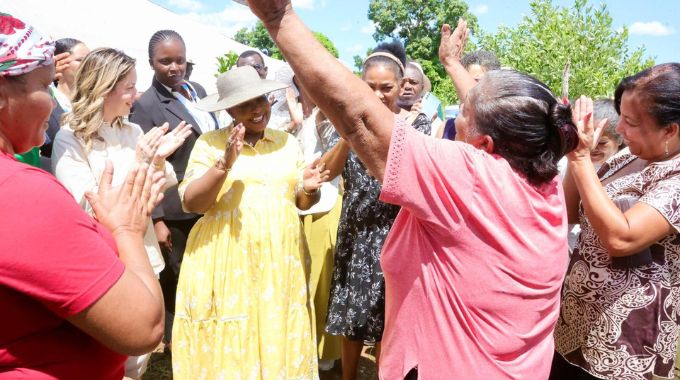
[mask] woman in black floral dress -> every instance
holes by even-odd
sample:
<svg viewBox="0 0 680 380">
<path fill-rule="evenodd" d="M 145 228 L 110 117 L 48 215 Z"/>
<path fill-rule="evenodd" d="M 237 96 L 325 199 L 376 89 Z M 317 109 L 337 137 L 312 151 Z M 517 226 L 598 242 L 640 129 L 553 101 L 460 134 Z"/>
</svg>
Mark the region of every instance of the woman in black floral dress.
<svg viewBox="0 0 680 380">
<path fill-rule="evenodd" d="M 377 348 L 376 356 L 379 356 L 379 343 L 382 337 L 384 324 L 385 291 L 383 273 L 379 262 L 381 249 L 391 226 L 399 211 L 399 207 L 378 201 L 382 186 L 367 170 L 345 140 L 341 139 L 336 133 L 330 144 L 333 148 L 325 154 L 323 159 L 331 173 L 331 177 L 342 174 L 344 182 L 344 196 L 335 254 L 335 262 L 326 330 L 331 334 L 343 336 L 342 364 L 343 378 L 355 378 L 358 360 L 365 340 L 375 341 Z M 362 77 L 386 106 L 395 112 L 395 117 L 409 118 L 410 114 L 397 105 L 406 58 L 403 46 L 397 42 L 379 45 L 364 63 Z M 419 114 L 413 122 L 413 127 L 425 134 L 430 134 L 430 122 L 424 114 Z"/>
</svg>

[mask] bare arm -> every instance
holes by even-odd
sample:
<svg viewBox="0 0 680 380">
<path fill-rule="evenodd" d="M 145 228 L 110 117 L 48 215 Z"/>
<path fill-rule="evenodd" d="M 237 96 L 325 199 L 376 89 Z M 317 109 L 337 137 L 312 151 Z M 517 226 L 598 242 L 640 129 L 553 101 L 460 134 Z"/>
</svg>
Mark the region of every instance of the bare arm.
<svg viewBox="0 0 680 380">
<path fill-rule="evenodd" d="M 299 18 L 293 10 L 289 0 L 249 0 L 248 4 L 256 15 L 260 18 L 296 74 L 296 78 L 300 79 L 313 101 L 331 121 L 341 136 L 347 140 L 367 167 L 380 181 L 383 177 L 395 115 L 380 102 L 365 83 L 358 78 L 325 50 Z"/>
<path fill-rule="evenodd" d="M 221 160 L 219 167 L 215 166 L 209 168 L 201 177 L 194 180 L 188 184 L 182 200 L 185 209 L 190 212 L 201 213 L 205 213 L 214 205 L 220 190 L 226 179 L 231 168 L 241 152 L 244 143 L 245 127 L 241 123 L 232 129 L 225 152 L 224 156 Z"/>
<path fill-rule="evenodd" d="M 675 230 L 659 212 L 649 205 L 639 202 L 624 213 L 615 205 L 606 192 L 595 172 L 590 155 L 593 144 L 597 140 L 604 123 L 599 123 L 597 131 L 594 127 L 592 117 L 593 104 L 591 99 L 582 96 L 574 105 L 574 112 L 579 130 L 579 144 L 577 148 L 567 155 L 569 162 L 569 168 L 568 172 L 578 190 L 586 216 L 603 245 L 607 250 L 610 256 L 618 257 L 631 255 L 649 246 Z"/>
<path fill-rule="evenodd" d="M 322 156 L 321 160 L 329 171 L 329 178 L 334 179 L 342 173 L 348 157 L 350 149 L 349 144 L 345 140 L 341 138 L 335 146 L 331 150 L 327 152 Z"/>
<path fill-rule="evenodd" d="M 439 50 L 439 58 L 446 71 L 452 80 L 458 94 L 458 98 L 462 100 L 466 98 L 468 93 L 477 83 L 461 63 L 460 59 L 470 33 L 465 20 L 459 19 L 456 29 L 452 33 L 451 28 L 447 23 L 443 25 L 441 33 L 441 40 Z"/>
<path fill-rule="evenodd" d="M 614 257 L 627 256 L 638 252 L 664 237 L 674 232 L 673 228 L 669 223 L 657 210 L 646 204 L 638 202 L 624 213 L 619 209 L 609 197 L 602 186 L 595 172 L 592 164 L 589 160 L 573 161 L 572 175 L 580 194 L 585 213 L 590 223 L 610 255 Z"/>
<path fill-rule="evenodd" d="M 148 171 L 145 165 L 131 170 L 123 186 L 118 190 L 111 190 L 111 180 L 113 176 L 113 167 L 108 162 L 96 196 L 88 192 L 86 196 L 99 220 L 103 224 L 112 232 L 118 247 L 120 258 L 126 268 L 123 274 L 116 282 L 100 299 L 83 311 L 67 319 L 74 325 L 116 352 L 128 355 L 137 355 L 150 352 L 156 347 L 162 338 L 164 326 L 164 315 L 163 298 L 159 283 L 150 265 L 143 241 L 143 235 L 147 225 L 150 212 L 159 199 L 164 180 L 162 173 L 147 176 Z"/>
<path fill-rule="evenodd" d="M 568 223 L 573 224 L 579 223 L 579 205 L 581 200 L 580 196 L 579 191 L 571 173 L 571 165 L 567 165 L 567 169 L 563 181 L 563 188 L 565 199 L 567 213 L 568 219 Z"/>
</svg>

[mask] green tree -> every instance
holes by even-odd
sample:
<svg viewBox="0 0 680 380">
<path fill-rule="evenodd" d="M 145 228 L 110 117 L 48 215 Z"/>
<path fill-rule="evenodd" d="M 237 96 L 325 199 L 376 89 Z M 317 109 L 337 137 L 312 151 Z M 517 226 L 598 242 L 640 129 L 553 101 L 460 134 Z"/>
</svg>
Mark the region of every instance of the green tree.
<svg viewBox="0 0 680 380">
<path fill-rule="evenodd" d="M 228 71 L 235 66 L 239 56 L 235 51 L 230 51 L 224 55 L 216 58 L 218 67 L 217 72 L 215 75 L 216 77 L 220 74 Z"/>
<path fill-rule="evenodd" d="M 554 5 L 551 0 L 535 0 L 531 2 L 531 12 L 514 28 L 501 26 L 495 34 L 481 34 L 479 43 L 482 48 L 496 53 L 503 65 L 533 75 L 548 85 L 555 94 L 560 94 L 563 83 L 563 70 L 566 64 L 570 63 L 569 95 L 572 97 L 584 94 L 595 97 L 611 96 L 622 78 L 635 73 L 654 64 L 653 59 L 644 59 L 644 46 L 631 51 L 628 47 L 628 31 L 625 27 L 621 30 L 615 30 L 605 4 L 595 7 L 588 5 L 586 0 L 575 0 L 573 7 L 562 7 Z"/>
<path fill-rule="evenodd" d="M 238 42 L 258 49 L 268 56 L 276 59 L 285 60 L 280 50 L 272 40 L 268 32 L 261 21 L 258 21 L 254 27 L 250 29 L 246 28 L 242 28 L 235 34 L 234 39 Z M 337 58 L 339 57 L 338 51 L 333 42 L 324 34 L 320 32 L 312 32 L 317 39 L 331 54 Z"/>
<path fill-rule="evenodd" d="M 250 29 L 246 28 L 242 28 L 234 35 L 234 39 L 238 42 L 258 49 L 265 54 L 276 59 L 282 59 L 282 55 L 279 49 L 271 38 L 268 32 L 261 21 L 257 21 L 256 25 Z"/>
<path fill-rule="evenodd" d="M 440 40 L 440 31 L 443 24 L 447 23 L 455 26 L 457 20 L 461 17 L 468 21 L 469 27 L 475 31 L 477 27 L 477 19 L 469 10 L 468 5 L 462 0 L 371 0 L 369 6 L 368 17 L 375 25 L 376 30 L 373 36 L 376 41 L 382 41 L 389 38 L 396 38 L 402 40 L 405 44 L 407 55 L 421 64 L 426 74 L 432 83 L 433 91 L 442 102 L 449 104 L 456 100 L 455 92 L 451 82 L 438 60 L 438 48 Z"/>
</svg>

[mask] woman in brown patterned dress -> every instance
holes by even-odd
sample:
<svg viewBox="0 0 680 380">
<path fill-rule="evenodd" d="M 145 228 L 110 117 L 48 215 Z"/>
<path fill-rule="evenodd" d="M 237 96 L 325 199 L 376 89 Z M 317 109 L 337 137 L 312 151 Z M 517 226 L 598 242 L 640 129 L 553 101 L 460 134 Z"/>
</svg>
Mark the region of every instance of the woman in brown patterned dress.
<svg viewBox="0 0 680 380">
<path fill-rule="evenodd" d="M 680 64 L 672 63 L 655 66 L 623 80 L 616 90 L 615 100 L 620 119 L 617 129 L 628 147 L 607 161 L 596 175 L 589 152 L 597 130 L 590 119 L 592 100 L 583 97 L 575 103 L 575 114 L 579 119 L 580 147 L 569 155 L 569 165 L 564 182 L 565 194 L 570 222 L 580 222 L 582 231 L 571 259 L 562 292 L 561 314 L 555 331 L 556 351 L 550 379 L 650 379 L 654 376 L 673 378 L 680 317 Z"/>
</svg>

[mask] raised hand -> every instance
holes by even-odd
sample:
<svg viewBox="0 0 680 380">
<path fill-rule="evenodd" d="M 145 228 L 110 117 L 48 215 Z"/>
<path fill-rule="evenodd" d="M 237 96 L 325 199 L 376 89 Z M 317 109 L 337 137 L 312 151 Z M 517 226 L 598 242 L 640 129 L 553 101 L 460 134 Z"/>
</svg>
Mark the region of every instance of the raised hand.
<svg viewBox="0 0 680 380">
<path fill-rule="evenodd" d="M 182 121 L 176 128 L 162 136 L 155 154 L 154 160 L 164 160 L 177 150 L 184 142 L 187 137 L 191 135 L 192 131 L 191 132 L 192 125 Z"/>
<path fill-rule="evenodd" d="M 87 192 L 85 196 L 92 208 L 98 220 L 115 235 L 121 233 L 131 233 L 143 235 L 147 228 L 151 211 L 163 198 L 162 188 L 165 183 L 163 173 L 149 174 L 148 167 L 145 163 L 132 168 L 128 174 L 122 186 L 114 189 L 111 185 L 113 174 L 113 166 L 111 162 L 107 161 L 105 169 L 102 175 L 97 193 Z"/>
<path fill-rule="evenodd" d="M 138 139 L 136 147 L 136 158 L 138 163 L 151 163 L 161 143 L 162 138 L 168 130 L 169 126 L 169 123 L 165 123 L 160 127 L 155 127 Z"/>
<path fill-rule="evenodd" d="M 321 157 L 319 157 L 306 167 L 303 173 L 303 191 L 306 193 L 312 193 L 319 189 L 323 183 L 329 181 L 330 171 L 325 168 L 325 164 L 321 163 Z"/>
<path fill-rule="evenodd" d="M 262 20 L 265 25 L 274 24 L 279 22 L 285 13 L 292 10 L 291 0 L 247 0 L 247 4 L 255 15 Z"/>
<path fill-rule="evenodd" d="M 227 143 L 224 156 L 227 168 L 231 168 L 240 154 L 243 148 L 244 142 L 245 131 L 245 127 L 240 123 L 233 128 L 229 137 Z"/>
<path fill-rule="evenodd" d="M 445 66 L 456 61 L 460 61 L 462 53 L 464 52 L 467 41 L 468 40 L 470 31 L 467 26 L 467 22 L 461 18 L 458 21 L 457 27 L 452 32 L 450 25 L 444 24 L 441 31 L 441 40 L 439 48 L 439 58 L 441 63 Z"/>
<path fill-rule="evenodd" d="M 73 60 L 71 56 L 70 52 L 64 52 L 59 54 L 54 57 L 55 67 L 55 80 L 59 80 L 63 77 L 63 73 L 68 67 Z"/>
<path fill-rule="evenodd" d="M 572 110 L 573 123 L 578 127 L 579 143 L 576 149 L 567 154 L 567 158 L 571 161 L 586 159 L 590 159 L 590 152 L 596 147 L 602 132 L 608 121 L 607 119 L 602 120 L 594 127 L 593 112 L 593 102 L 590 97 L 582 96 L 575 101 Z"/>
</svg>

